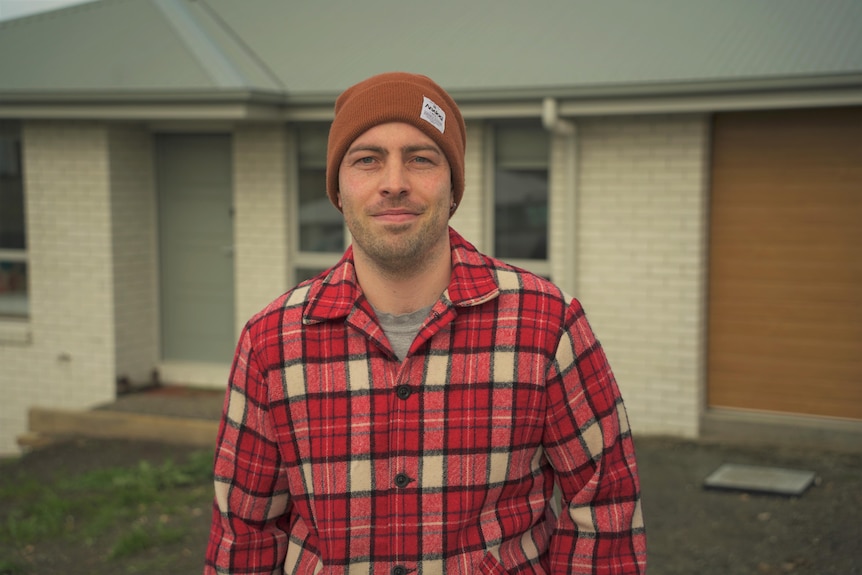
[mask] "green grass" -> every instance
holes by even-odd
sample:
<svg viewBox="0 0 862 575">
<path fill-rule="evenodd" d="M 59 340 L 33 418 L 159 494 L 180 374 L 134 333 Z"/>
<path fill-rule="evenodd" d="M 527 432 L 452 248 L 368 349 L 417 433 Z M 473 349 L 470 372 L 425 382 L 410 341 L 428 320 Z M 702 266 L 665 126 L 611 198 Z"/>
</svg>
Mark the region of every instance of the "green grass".
<svg viewBox="0 0 862 575">
<path fill-rule="evenodd" d="M 192 455 L 187 462 L 180 464 L 169 461 L 156 466 L 144 461 L 131 468 L 108 468 L 61 479 L 46 485 L 26 476 L 0 488 L 0 501 L 8 512 L 0 522 L 0 539 L 12 547 L 20 549 L 50 540 L 72 541 L 85 546 L 107 539 L 112 542 L 107 552 L 108 560 L 117 560 L 182 540 L 184 532 L 181 524 L 196 512 L 201 515 L 200 502 L 207 499 L 211 493 L 212 451 L 201 451 Z M 23 572 L 20 565 L 8 559 L 0 558 L 0 575 Z"/>
<path fill-rule="evenodd" d="M 132 555 L 156 547 L 177 542 L 181 540 L 183 536 L 183 531 L 177 528 L 167 527 L 163 525 L 159 525 L 153 529 L 149 529 L 142 527 L 136 527 L 130 532 L 120 537 L 120 538 L 111 550 L 109 554 L 109 559 L 117 559 Z"/>
<path fill-rule="evenodd" d="M 0 575 L 14 575 L 18 573 L 24 573 L 26 568 L 19 563 L 4 559 L 0 559 Z"/>
</svg>

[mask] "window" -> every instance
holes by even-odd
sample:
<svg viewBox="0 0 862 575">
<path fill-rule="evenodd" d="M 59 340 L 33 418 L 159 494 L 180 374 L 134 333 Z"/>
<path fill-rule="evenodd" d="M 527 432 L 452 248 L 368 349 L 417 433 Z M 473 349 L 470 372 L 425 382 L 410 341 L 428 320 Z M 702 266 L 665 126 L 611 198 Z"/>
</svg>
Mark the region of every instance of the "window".
<svg viewBox="0 0 862 575">
<path fill-rule="evenodd" d="M 28 315 L 27 266 L 25 217 L 20 127 L 16 122 L 0 122 L 0 317 L 24 317 Z"/>
<path fill-rule="evenodd" d="M 326 193 L 326 155 L 329 123 L 308 123 L 299 125 L 297 132 L 298 166 L 296 205 L 292 213 L 299 215 L 292 226 L 296 233 L 294 240 L 295 250 L 293 257 L 294 281 L 298 282 L 313 276 L 335 264 L 344 251 L 346 234 L 342 215 L 331 203 Z"/>
<path fill-rule="evenodd" d="M 543 275 L 547 275 L 548 245 L 549 167 L 550 142 L 548 133 L 539 122 L 513 122 L 498 122 L 492 128 L 493 170 L 493 243 L 495 256 Z"/>
</svg>

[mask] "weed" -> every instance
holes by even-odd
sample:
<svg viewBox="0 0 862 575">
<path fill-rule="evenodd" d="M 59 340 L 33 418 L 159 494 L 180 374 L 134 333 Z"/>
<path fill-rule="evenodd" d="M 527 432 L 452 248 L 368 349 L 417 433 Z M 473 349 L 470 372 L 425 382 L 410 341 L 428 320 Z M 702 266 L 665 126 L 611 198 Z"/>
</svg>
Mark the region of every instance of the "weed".
<svg viewBox="0 0 862 575">
<path fill-rule="evenodd" d="M 138 526 L 128 533 L 122 536 L 113 547 L 109 554 L 109 559 L 114 560 L 138 553 L 149 549 L 176 542 L 182 540 L 183 532 L 178 529 L 160 525 L 153 529 L 148 529 L 143 526 Z"/>
<path fill-rule="evenodd" d="M 0 575 L 15 575 L 22 574 L 26 572 L 24 567 L 17 563 L 2 559 L 0 559 Z"/>
<path fill-rule="evenodd" d="M 178 464 L 169 460 L 157 467 L 143 460 L 134 468 L 108 468 L 61 479 L 52 485 L 41 485 L 25 477 L 0 491 L 0 499 L 10 511 L 0 525 L 0 539 L 19 547 L 49 538 L 68 538 L 74 534 L 79 539 L 83 535 L 85 540 L 96 538 L 111 531 L 117 524 L 129 524 L 152 515 L 169 518 L 166 508 L 173 513 L 200 496 L 211 475 L 212 452 L 195 453 L 186 463 Z M 148 529 L 146 524 L 140 524 L 117 542 L 109 554 L 113 557 L 120 557 L 167 542 L 175 541 L 182 534 L 176 529 L 160 523 Z M 14 568 L 0 562 L 0 575 L 6 572 L 15 573 Z"/>
</svg>

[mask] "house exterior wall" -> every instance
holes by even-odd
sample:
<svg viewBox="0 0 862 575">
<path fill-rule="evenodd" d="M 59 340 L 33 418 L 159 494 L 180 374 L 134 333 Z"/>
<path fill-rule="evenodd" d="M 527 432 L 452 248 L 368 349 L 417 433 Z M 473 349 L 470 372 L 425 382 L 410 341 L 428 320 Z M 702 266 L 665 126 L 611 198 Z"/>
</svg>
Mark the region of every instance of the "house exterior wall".
<svg viewBox="0 0 862 575">
<path fill-rule="evenodd" d="M 235 242 L 236 320 L 237 336 L 250 317 L 279 295 L 288 289 L 289 267 L 289 235 L 288 205 L 289 159 L 293 156 L 287 129 L 282 125 L 257 124 L 238 127 L 234 134 L 234 226 Z"/>
<path fill-rule="evenodd" d="M 455 229 L 467 240 L 481 250 L 485 250 L 484 241 L 487 225 L 485 195 L 486 187 L 485 183 L 484 146 L 485 137 L 483 123 L 469 120 L 466 124 L 465 172 L 465 190 L 460 203 L 456 212 L 450 221 L 451 226 Z"/>
<path fill-rule="evenodd" d="M 4 398 L 0 405 L 0 453 L 17 452 L 16 437 L 27 430 L 27 410 L 35 406 L 83 408 L 113 399 L 115 393 L 114 288 L 111 242 L 111 201 L 108 151 L 109 137 L 107 126 L 83 122 L 25 122 L 22 131 L 27 221 L 30 317 L 24 328 L 28 336 L 12 343 L 6 338 L 0 345 L 0 360 Z"/>
<path fill-rule="evenodd" d="M 149 381 L 159 358 L 157 228 L 152 135 L 143 126 L 111 125 L 108 130 L 112 252 L 116 358 L 116 378 L 126 378 L 135 384 Z"/>
<path fill-rule="evenodd" d="M 571 295 L 575 293 L 578 270 L 577 253 L 577 230 L 572 224 L 576 216 L 579 193 L 576 180 L 578 156 L 577 151 L 577 130 L 573 129 L 571 134 L 551 134 L 551 165 L 549 185 L 549 252 L 551 276 L 556 284 L 567 293 Z"/>
<path fill-rule="evenodd" d="M 556 280 L 582 301 L 619 380 L 634 428 L 639 433 L 696 437 L 703 407 L 705 238 L 708 119 L 699 115 L 581 119 L 573 135 L 553 135 L 551 183 L 551 268 Z M 3 388 L 9 401 L 0 403 L 0 452 L 15 451 L 15 438 L 26 430 L 26 410 L 32 406 L 83 408 L 114 399 L 116 376 L 145 379 L 158 359 L 158 300 L 155 190 L 151 135 L 141 126 L 77 122 L 26 123 L 24 145 L 31 289 L 30 342 L 0 337 Z M 289 130 L 282 125 L 241 125 L 234 130 L 234 218 L 237 333 L 250 316 L 290 286 L 289 203 L 294 152 Z M 465 195 L 451 224 L 482 250 L 488 208 L 483 123 L 473 120 L 468 127 Z M 224 384 L 224 378 L 211 378 L 213 386 Z"/>
<path fill-rule="evenodd" d="M 549 233 L 551 273 L 555 282 L 582 302 L 589 318 L 608 355 L 624 395 L 633 427 L 640 433 L 696 437 L 704 399 L 704 308 L 708 126 L 706 116 L 658 116 L 579 119 L 571 134 L 552 134 Z M 467 125 L 466 192 L 451 225 L 483 251 L 490 199 L 487 195 L 483 123 L 476 121 Z"/>
<path fill-rule="evenodd" d="M 624 396 L 633 427 L 638 433 L 696 437 L 704 402 L 705 326 L 705 299 L 708 120 L 705 116 L 668 116 L 588 119 L 579 122 L 578 235 L 577 294 L 606 350 Z"/>
</svg>

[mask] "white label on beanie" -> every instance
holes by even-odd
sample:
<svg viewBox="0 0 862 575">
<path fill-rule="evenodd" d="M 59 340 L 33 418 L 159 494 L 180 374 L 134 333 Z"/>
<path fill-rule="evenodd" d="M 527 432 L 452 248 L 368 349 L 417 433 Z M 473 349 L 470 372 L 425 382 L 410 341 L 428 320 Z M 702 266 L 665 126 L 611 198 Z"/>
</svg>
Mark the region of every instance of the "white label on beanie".
<svg viewBox="0 0 862 575">
<path fill-rule="evenodd" d="M 426 97 L 423 97 L 423 105 L 420 117 L 430 123 L 442 133 L 445 131 L 445 124 L 446 114 L 439 106 L 430 99 Z"/>
</svg>

